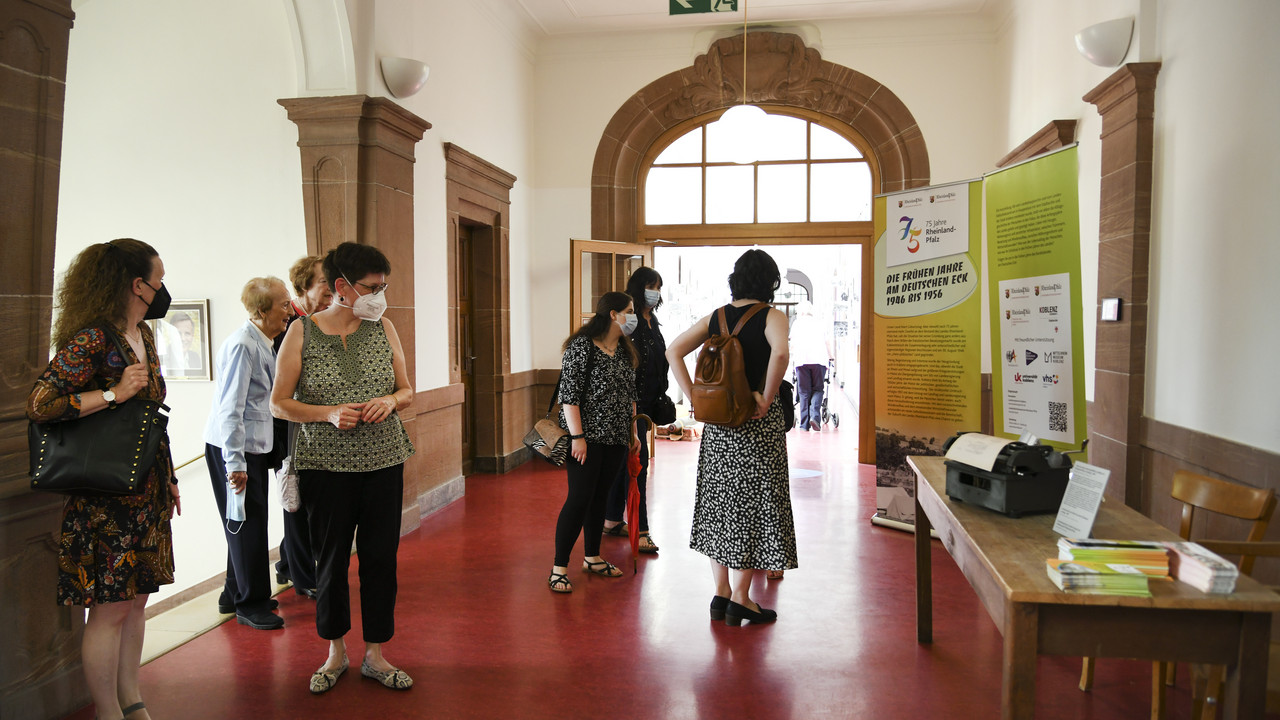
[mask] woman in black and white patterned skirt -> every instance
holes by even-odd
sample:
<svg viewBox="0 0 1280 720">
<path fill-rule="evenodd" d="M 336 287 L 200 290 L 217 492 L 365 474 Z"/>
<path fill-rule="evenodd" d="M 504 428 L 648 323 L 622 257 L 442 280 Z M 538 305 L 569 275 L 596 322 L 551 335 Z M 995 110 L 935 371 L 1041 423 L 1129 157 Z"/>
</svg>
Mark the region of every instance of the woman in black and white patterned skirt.
<svg viewBox="0 0 1280 720">
<path fill-rule="evenodd" d="M 700 449 L 697 486 L 690 547 L 709 557 L 716 591 L 709 610 L 712 619 L 725 619 L 727 624 L 773 622 L 777 612 L 759 606 L 748 597 L 754 570 L 784 570 L 798 567 L 782 406 L 777 396 L 789 360 L 787 319 L 785 313 L 773 308 L 752 315 L 738 334 L 748 381 L 758 405 L 751 419 L 738 427 L 705 424 Z M 776 262 L 763 250 L 753 249 L 740 256 L 728 281 L 733 302 L 725 306 L 727 333 L 757 304 L 771 302 L 781 280 Z M 720 330 L 717 313 L 712 312 L 684 332 L 670 346 L 666 354 L 684 396 L 692 397 L 692 381 L 683 358 Z"/>
</svg>

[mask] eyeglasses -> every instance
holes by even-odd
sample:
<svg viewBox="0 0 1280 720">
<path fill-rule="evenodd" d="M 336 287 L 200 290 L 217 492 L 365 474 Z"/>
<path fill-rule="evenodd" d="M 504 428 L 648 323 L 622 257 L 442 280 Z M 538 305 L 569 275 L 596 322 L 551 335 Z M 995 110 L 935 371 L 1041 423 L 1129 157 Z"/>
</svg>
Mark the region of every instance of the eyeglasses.
<svg viewBox="0 0 1280 720">
<path fill-rule="evenodd" d="M 370 291 L 375 296 L 383 293 L 388 287 L 388 283 L 383 283 L 373 286 L 357 281 L 354 284 L 362 287 Z"/>
</svg>

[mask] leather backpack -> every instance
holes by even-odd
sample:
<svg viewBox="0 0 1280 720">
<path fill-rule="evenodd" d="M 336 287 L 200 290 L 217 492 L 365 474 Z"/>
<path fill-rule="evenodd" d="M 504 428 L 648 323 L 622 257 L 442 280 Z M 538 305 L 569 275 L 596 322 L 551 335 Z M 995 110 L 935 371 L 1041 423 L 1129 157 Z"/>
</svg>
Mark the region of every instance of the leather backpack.
<svg viewBox="0 0 1280 720">
<path fill-rule="evenodd" d="M 737 336 L 750 318 L 760 311 L 769 308 L 768 304 L 762 302 L 754 305 L 743 315 L 731 332 L 727 332 L 726 307 L 719 308 L 717 316 L 719 333 L 711 336 L 704 342 L 697 358 L 691 399 L 696 419 L 703 422 L 736 428 L 749 420 L 757 407 L 746 373 L 742 345 Z"/>
</svg>

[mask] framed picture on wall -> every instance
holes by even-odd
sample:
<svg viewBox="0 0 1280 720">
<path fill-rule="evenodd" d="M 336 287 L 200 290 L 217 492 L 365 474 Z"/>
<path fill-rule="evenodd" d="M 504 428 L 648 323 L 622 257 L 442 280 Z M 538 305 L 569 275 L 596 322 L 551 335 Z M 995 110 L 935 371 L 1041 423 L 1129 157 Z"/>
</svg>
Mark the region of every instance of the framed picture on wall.
<svg viewBox="0 0 1280 720">
<path fill-rule="evenodd" d="M 211 377 L 210 325 L 207 300 L 173 300 L 164 319 L 147 321 L 153 331 L 157 353 L 160 358 L 162 373 L 166 381 L 209 381 Z"/>
</svg>

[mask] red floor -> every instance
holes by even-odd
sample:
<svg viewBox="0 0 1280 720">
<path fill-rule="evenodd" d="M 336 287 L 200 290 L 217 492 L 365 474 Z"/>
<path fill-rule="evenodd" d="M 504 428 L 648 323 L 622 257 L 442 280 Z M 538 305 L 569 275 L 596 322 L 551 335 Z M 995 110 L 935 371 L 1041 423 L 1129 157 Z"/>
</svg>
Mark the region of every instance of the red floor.
<svg viewBox="0 0 1280 720">
<path fill-rule="evenodd" d="M 359 622 L 348 638 L 353 667 L 328 694 L 313 697 L 307 690 L 310 673 L 324 661 L 327 645 L 314 634 L 313 604 L 288 591 L 279 596 L 286 629 L 267 633 L 229 622 L 143 667 L 143 693 L 153 718 L 654 718 L 997 718 L 1000 710 L 1001 636 L 940 544 L 934 547 L 935 643 L 924 647 L 915 641 L 912 535 L 869 524 L 874 509 L 874 468 L 855 463 L 853 422 L 840 432 L 789 434 L 791 465 L 807 476 L 791 481 L 801 567 L 777 582 L 758 577 L 752 597 L 779 612 L 777 625 L 734 628 L 708 620 L 707 606 L 712 594 L 707 560 L 687 548 L 697 450 L 694 442 L 660 442 L 650 482 L 649 511 L 659 557 L 641 557 L 639 574 L 613 580 L 582 574 L 580 542 L 571 564 L 575 593 L 554 596 L 544 584 L 551 565 L 553 526 L 564 495 L 563 471 L 532 462 L 507 475 L 468 477 L 465 498 L 430 517 L 401 544 L 396 637 L 385 646 L 386 656 L 416 678 L 413 690 L 397 693 L 359 676 Z M 1037 717 L 1130 720 L 1148 715 L 1150 666 L 1142 662 L 1100 661 L 1095 689 L 1085 694 L 1076 688 L 1081 661 L 1075 658 L 1041 658 L 1037 681 Z M 1169 692 L 1172 719 L 1190 716 L 1185 670 L 1180 667 L 1179 686 Z M 603 555 L 630 570 L 627 540 L 605 537 Z M 71 717 L 92 718 L 89 707 Z"/>
</svg>

